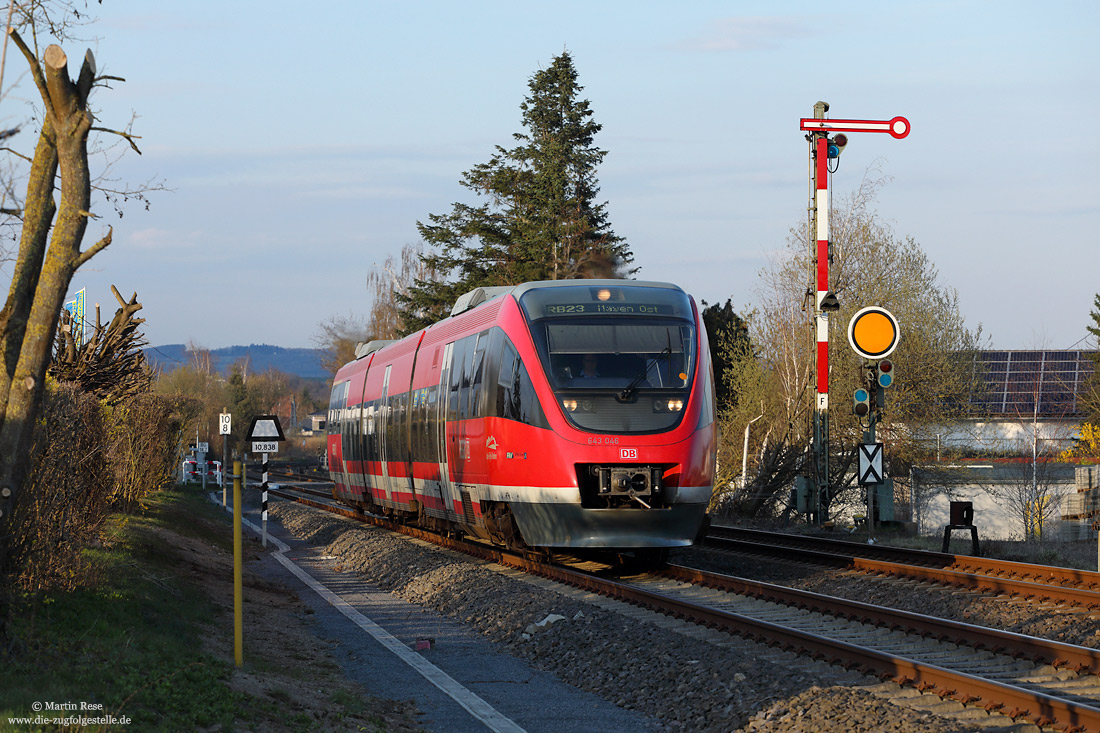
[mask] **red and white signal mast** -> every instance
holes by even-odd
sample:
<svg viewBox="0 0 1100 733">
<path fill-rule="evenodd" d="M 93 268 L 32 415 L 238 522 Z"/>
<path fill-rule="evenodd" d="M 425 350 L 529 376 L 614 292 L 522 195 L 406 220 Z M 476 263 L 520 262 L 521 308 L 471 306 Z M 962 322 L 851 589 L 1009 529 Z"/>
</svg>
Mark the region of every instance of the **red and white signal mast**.
<svg viewBox="0 0 1100 733">
<path fill-rule="evenodd" d="M 814 516 L 814 522 L 819 524 L 828 518 L 822 515 L 823 500 L 830 490 L 828 459 L 829 357 L 829 313 L 839 311 L 839 303 L 829 287 L 830 242 L 829 237 L 829 161 L 837 159 L 848 142 L 846 133 L 873 132 L 886 133 L 897 139 L 906 138 L 911 128 L 907 119 L 899 116 L 886 121 L 842 119 L 827 119 L 828 103 L 820 101 L 814 105 L 814 118 L 800 118 L 800 127 L 809 143 L 810 209 L 810 259 L 813 268 L 809 293 L 815 294 L 814 321 L 815 347 L 814 351 L 816 392 L 813 414 L 812 464 L 808 481 L 812 495 L 808 504 Z"/>
</svg>

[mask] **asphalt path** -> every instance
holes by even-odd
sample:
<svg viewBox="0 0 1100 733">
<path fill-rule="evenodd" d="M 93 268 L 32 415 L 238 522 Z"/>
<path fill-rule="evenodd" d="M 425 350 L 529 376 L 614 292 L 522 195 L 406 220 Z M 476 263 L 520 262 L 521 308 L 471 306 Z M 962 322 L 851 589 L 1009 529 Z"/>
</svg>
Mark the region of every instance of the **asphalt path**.
<svg viewBox="0 0 1100 733">
<path fill-rule="evenodd" d="M 419 721 L 424 730 L 451 733 L 475 731 L 579 733 L 597 730 L 605 733 L 653 730 L 653 720 L 583 691 L 508 654 L 504 648 L 435 611 L 411 604 L 362 580 L 353 573 L 335 571 L 337 560 L 323 555 L 324 550 L 290 536 L 274 521 L 268 520 L 268 547 L 255 569 L 265 577 L 293 588 L 314 612 L 308 618 L 318 636 L 335 643 L 335 656 L 348 678 L 358 682 L 373 695 L 394 700 L 413 700 L 422 715 Z M 250 487 L 244 499 L 245 531 L 259 531 L 260 522 L 258 493 Z M 220 505 L 221 491 L 210 495 Z"/>
</svg>

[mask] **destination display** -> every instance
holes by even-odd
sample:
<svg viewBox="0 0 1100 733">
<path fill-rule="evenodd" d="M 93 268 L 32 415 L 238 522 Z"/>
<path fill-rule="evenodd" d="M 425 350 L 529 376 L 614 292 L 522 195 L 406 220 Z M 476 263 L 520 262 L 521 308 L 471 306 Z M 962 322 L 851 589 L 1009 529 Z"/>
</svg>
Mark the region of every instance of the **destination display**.
<svg viewBox="0 0 1100 733">
<path fill-rule="evenodd" d="M 660 284 L 639 284 L 622 280 L 622 284 L 574 285 L 533 289 L 522 294 L 518 301 L 529 319 L 587 317 L 616 317 L 653 318 L 671 317 L 690 321 L 695 318 L 690 299 L 683 291 L 673 286 Z"/>
<path fill-rule="evenodd" d="M 675 315 L 673 306 L 648 303 L 610 303 L 598 302 L 596 303 L 578 303 L 548 304 L 544 307 L 544 311 L 547 316 L 558 315 L 602 315 L 615 314 L 638 315 Z"/>
</svg>

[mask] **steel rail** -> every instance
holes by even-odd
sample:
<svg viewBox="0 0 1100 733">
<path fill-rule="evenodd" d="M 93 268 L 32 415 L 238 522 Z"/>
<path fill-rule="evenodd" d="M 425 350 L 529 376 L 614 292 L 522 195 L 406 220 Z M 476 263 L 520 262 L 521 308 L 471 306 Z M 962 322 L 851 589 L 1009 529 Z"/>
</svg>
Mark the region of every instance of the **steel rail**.
<svg viewBox="0 0 1100 733">
<path fill-rule="evenodd" d="M 966 555 L 960 555 L 877 544 L 873 545 L 841 539 L 788 534 L 712 524 L 710 531 L 711 536 L 755 541 L 766 544 L 781 544 L 811 549 L 828 549 L 855 556 L 880 559 L 909 564 L 943 568 L 981 574 L 1006 575 L 1064 587 L 1090 588 L 1100 591 L 1100 572 Z"/>
<path fill-rule="evenodd" d="M 269 476 L 275 476 L 286 477 L 290 482 L 302 484 L 327 484 L 334 485 L 333 482 L 326 478 L 320 478 L 306 474 L 298 473 L 281 468 L 269 467 Z"/>
<path fill-rule="evenodd" d="M 447 538 L 419 529 L 393 523 L 383 518 L 311 500 L 280 490 L 269 492 L 300 503 L 369 523 L 592 592 L 762 643 L 801 653 L 903 685 L 912 685 L 922 692 L 931 691 L 943 698 L 950 697 L 966 704 L 980 703 L 986 711 L 998 711 L 1015 720 L 1025 718 L 1040 726 L 1055 726 L 1066 732 L 1085 731 L 1100 733 L 1100 708 L 1076 703 L 1045 694 L 885 653 L 731 612 L 707 607 L 580 571 L 548 564 L 506 551 Z"/>
<path fill-rule="evenodd" d="M 733 551 L 742 551 L 768 556 L 789 558 L 798 562 L 810 562 L 919 580 L 927 580 L 972 590 L 1009 594 L 1100 609 L 1100 591 L 1087 588 L 1069 587 L 965 571 L 930 567 L 820 551 L 797 546 L 768 544 L 721 537 L 707 537 L 703 545 Z"/>
<path fill-rule="evenodd" d="M 713 588 L 780 604 L 916 634 L 969 647 L 1026 658 L 1036 662 L 1048 663 L 1057 668 L 1066 667 L 1078 673 L 1100 674 L 1100 651 L 1066 643 L 881 606 L 677 565 L 670 565 L 659 573 L 675 580 Z"/>
<path fill-rule="evenodd" d="M 866 648 L 731 612 L 710 608 L 586 573 L 557 566 L 549 566 L 505 553 L 499 562 L 609 597 L 616 598 L 682 619 L 771 645 L 806 653 L 814 657 L 903 685 L 910 684 L 923 692 L 931 690 L 941 697 L 951 697 L 965 704 L 981 702 L 987 711 L 999 710 L 1014 720 L 1024 717 L 1041 726 L 1052 725 L 1067 731 L 1080 730 L 1100 732 L 1100 708 L 1076 703 L 1049 695 Z"/>
</svg>

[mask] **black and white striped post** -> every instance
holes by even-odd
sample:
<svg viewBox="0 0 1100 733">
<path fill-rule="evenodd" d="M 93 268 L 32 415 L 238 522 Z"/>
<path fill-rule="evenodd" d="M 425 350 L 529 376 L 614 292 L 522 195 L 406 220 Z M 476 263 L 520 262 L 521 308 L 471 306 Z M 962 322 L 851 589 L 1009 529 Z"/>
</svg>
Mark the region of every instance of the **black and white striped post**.
<svg viewBox="0 0 1100 733">
<path fill-rule="evenodd" d="M 268 493 L 268 454 L 263 452 L 262 457 L 261 512 L 262 542 L 262 547 L 266 548 L 267 544 Z"/>
<path fill-rule="evenodd" d="M 253 418 L 248 434 L 248 438 L 252 443 L 252 452 L 261 454 L 262 459 L 261 468 L 262 475 L 261 488 L 261 524 L 262 544 L 266 549 L 267 543 L 268 492 L 269 454 L 278 451 L 279 443 L 285 439 L 278 417 L 274 415 L 264 415 Z"/>
</svg>

